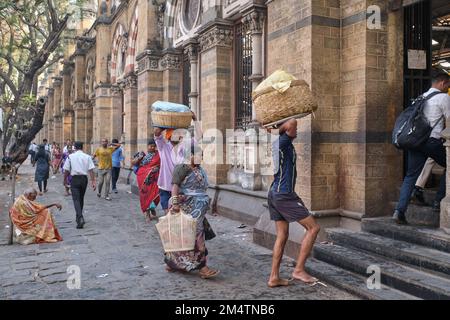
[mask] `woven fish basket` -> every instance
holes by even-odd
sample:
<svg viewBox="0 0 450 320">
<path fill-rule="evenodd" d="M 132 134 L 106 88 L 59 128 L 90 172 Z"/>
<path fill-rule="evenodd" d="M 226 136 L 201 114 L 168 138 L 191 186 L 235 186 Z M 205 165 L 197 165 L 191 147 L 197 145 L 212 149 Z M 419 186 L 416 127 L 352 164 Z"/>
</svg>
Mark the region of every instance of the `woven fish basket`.
<svg viewBox="0 0 450 320">
<path fill-rule="evenodd" d="M 192 116 L 192 112 L 180 112 L 158 111 L 152 111 L 151 114 L 153 125 L 157 127 L 168 128 L 188 128 L 191 124 Z"/>
<path fill-rule="evenodd" d="M 195 246 L 196 234 L 197 220 L 181 211 L 178 213 L 173 213 L 169 212 L 166 216 L 160 218 L 158 223 L 155 225 L 160 236 L 163 246 L 165 252 L 184 251 L 188 251 L 193 250 Z"/>
<path fill-rule="evenodd" d="M 309 114 L 316 110 L 318 106 L 316 101 L 307 83 L 303 80 L 293 80 L 290 85 L 290 86 L 285 92 L 281 93 L 271 87 L 252 95 L 252 99 L 255 107 L 257 121 L 263 125 L 301 114 Z"/>
</svg>

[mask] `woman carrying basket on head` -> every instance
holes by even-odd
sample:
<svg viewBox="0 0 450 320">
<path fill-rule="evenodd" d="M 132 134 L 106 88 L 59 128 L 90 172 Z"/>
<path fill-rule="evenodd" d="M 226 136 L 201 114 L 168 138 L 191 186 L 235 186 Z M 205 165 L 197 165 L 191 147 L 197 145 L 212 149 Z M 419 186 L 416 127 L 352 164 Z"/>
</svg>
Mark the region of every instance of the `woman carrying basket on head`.
<svg viewBox="0 0 450 320">
<path fill-rule="evenodd" d="M 167 272 L 176 271 L 189 272 L 195 270 L 199 270 L 199 275 L 204 279 L 211 278 L 219 274 L 219 270 L 210 269 L 207 265 L 207 258 L 208 252 L 205 245 L 205 240 L 213 238 L 214 234 L 205 216 L 209 206 L 209 198 L 206 192 L 208 187 L 208 182 L 206 173 L 200 165 L 201 159 L 201 152 L 200 148 L 192 146 L 190 151 L 190 164 L 181 164 L 176 166 L 174 170 L 172 182 L 173 186 L 172 191 L 172 203 L 171 212 L 178 212 L 181 210 L 186 214 L 190 215 L 197 220 L 196 238 L 194 250 L 187 251 L 169 252 L 165 253 L 165 262 L 167 265 Z"/>
</svg>

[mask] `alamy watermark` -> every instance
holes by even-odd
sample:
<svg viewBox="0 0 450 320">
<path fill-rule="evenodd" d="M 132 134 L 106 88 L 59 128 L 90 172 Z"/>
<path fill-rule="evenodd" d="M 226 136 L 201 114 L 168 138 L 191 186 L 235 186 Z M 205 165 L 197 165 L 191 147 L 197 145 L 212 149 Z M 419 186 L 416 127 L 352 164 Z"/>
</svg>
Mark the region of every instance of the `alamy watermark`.
<svg viewBox="0 0 450 320">
<path fill-rule="evenodd" d="M 70 265 L 67 269 L 67 274 L 69 274 L 69 276 L 66 282 L 67 288 L 70 290 L 81 289 L 81 270 L 79 266 L 77 265 Z"/>
<path fill-rule="evenodd" d="M 377 265 L 369 265 L 367 268 L 366 273 L 370 275 L 369 276 L 366 281 L 367 288 L 371 290 L 377 289 L 381 289 L 381 270 L 379 266 Z"/>
</svg>

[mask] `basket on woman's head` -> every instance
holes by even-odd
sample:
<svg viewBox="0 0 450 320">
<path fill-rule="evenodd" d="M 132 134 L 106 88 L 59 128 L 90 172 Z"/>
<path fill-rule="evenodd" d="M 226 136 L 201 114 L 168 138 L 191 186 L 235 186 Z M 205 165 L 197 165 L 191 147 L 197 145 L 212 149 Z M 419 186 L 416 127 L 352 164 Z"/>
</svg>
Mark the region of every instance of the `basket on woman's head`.
<svg viewBox="0 0 450 320">
<path fill-rule="evenodd" d="M 157 101 L 152 104 L 152 110 L 151 114 L 153 126 L 163 128 L 187 128 L 191 125 L 192 117 L 192 113 L 188 106 L 165 101 Z"/>
</svg>

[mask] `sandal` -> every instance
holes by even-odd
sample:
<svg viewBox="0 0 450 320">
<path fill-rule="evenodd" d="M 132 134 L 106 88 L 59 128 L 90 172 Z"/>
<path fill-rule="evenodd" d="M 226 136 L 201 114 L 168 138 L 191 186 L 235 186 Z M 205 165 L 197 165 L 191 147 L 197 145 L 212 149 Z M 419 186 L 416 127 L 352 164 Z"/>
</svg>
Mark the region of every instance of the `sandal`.
<svg viewBox="0 0 450 320">
<path fill-rule="evenodd" d="M 208 271 L 204 272 L 200 271 L 199 274 L 202 279 L 208 279 L 212 278 L 216 276 L 220 273 L 220 270 L 209 269 L 208 267 Z"/>
</svg>

